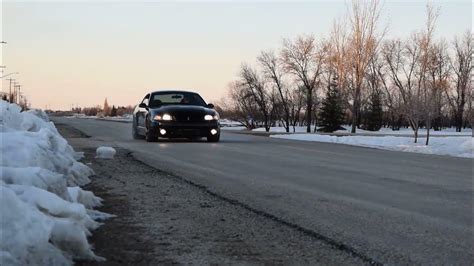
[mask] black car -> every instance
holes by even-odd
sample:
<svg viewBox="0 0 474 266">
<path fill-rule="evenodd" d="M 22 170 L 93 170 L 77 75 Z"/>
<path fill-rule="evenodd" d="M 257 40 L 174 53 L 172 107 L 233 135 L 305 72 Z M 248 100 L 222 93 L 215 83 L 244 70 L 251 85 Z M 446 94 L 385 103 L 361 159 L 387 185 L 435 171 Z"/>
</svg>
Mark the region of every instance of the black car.
<svg viewBox="0 0 474 266">
<path fill-rule="evenodd" d="M 187 138 L 191 140 L 203 137 L 206 137 L 209 142 L 218 142 L 220 138 L 220 133 L 219 114 L 214 110 L 214 106 L 205 102 L 199 94 L 187 91 L 156 91 L 147 94 L 138 106 L 135 107 L 133 114 L 133 124 L 132 131 L 134 139 L 144 138 L 149 142 L 157 141 L 160 138 Z"/>
</svg>

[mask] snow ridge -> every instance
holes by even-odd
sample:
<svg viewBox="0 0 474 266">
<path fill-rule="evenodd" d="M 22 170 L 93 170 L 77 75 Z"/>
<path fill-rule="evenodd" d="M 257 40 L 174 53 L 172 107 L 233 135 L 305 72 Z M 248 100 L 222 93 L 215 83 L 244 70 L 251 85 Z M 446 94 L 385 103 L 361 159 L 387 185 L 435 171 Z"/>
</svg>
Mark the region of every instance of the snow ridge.
<svg viewBox="0 0 474 266">
<path fill-rule="evenodd" d="M 58 132 L 53 123 L 49 121 L 47 114 L 40 110 L 33 110 L 22 112 L 19 106 L 0 100 L 0 160 L 0 261 L 2 265 L 23 265 L 27 264 L 50 265 L 72 265 L 74 259 L 103 260 L 103 258 L 95 255 L 87 239 L 91 231 L 99 227 L 102 221 L 113 216 L 92 209 L 101 205 L 102 200 L 91 192 L 85 191 L 79 187 L 91 182 L 89 177 L 95 173 L 91 168 L 77 161 L 82 157 L 82 153 L 77 153 Z"/>
</svg>

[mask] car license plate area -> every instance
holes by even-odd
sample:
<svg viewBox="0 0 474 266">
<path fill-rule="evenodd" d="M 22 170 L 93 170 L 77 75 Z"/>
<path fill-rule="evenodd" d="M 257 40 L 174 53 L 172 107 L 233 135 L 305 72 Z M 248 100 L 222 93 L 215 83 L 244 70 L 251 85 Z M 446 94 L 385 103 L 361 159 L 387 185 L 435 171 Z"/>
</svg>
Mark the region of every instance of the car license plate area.
<svg viewBox="0 0 474 266">
<path fill-rule="evenodd" d="M 203 115 L 199 114 L 196 114 L 192 113 L 193 114 L 186 113 L 179 113 L 175 115 L 178 122 L 185 123 L 202 122 L 203 120 Z"/>
<path fill-rule="evenodd" d="M 201 130 L 197 129 L 177 129 L 171 132 L 173 135 L 180 136 L 196 136 L 201 135 Z"/>
</svg>

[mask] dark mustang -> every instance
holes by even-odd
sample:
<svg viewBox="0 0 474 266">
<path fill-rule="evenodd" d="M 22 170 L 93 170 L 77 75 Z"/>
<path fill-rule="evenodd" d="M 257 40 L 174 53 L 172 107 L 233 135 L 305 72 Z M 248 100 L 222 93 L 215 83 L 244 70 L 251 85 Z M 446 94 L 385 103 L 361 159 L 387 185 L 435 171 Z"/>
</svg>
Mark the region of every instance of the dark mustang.
<svg viewBox="0 0 474 266">
<path fill-rule="evenodd" d="M 218 142 L 220 138 L 220 131 L 219 116 L 212 104 L 206 104 L 200 95 L 194 92 L 180 91 L 157 91 L 147 94 L 139 105 L 135 107 L 133 114 L 133 125 L 132 132 L 135 139 L 144 138 L 149 142 L 157 141 L 159 137 L 168 138 L 183 138 L 194 139 L 206 137 L 209 142 Z"/>
</svg>

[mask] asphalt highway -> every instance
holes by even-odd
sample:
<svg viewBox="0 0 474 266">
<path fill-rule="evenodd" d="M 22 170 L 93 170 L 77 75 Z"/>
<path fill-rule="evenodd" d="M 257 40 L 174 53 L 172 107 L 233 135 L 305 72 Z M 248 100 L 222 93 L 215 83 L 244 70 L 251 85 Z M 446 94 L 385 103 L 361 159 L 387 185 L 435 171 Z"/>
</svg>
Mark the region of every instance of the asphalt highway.
<svg viewBox="0 0 474 266">
<path fill-rule="evenodd" d="M 55 117 L 52 121 L 70 125 L 80 130 L 94 139 L 101 140 L 111 146 L 124 148 L 132 152 L 134 157 L 149 165 L 180 176 L 192 182 L 203 186 L 220 197 L 231 200 L 264 216 L 296 228 L 347 252 L 371 262 L 387 264 L 446 264 L 471 265 L 473 261 L 473 160 L 469 159 L 389 151 L 335 144 L 282 140 L 223 131 L 219 143 L 172 141 L 153 143 L 132 139 L 130 123 Z"/>
</svg>

